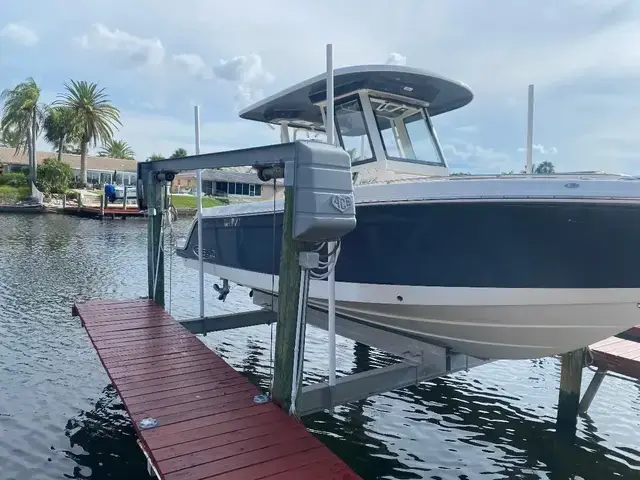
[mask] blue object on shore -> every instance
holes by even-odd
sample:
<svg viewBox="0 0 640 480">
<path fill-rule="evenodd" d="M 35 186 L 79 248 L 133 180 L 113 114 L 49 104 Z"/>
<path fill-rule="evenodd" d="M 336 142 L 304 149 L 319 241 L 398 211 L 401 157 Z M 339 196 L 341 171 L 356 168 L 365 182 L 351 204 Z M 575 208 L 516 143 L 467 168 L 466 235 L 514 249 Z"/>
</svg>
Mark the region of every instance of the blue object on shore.
<svg viewBox="0 0 640 480">
<path fill-rule="evenodd" d="M 114 185 L 110 184 L 105 184 L 105 195 L 108 200 L 113 203 L 116 199 L 116 190 Z"/>
</svg>

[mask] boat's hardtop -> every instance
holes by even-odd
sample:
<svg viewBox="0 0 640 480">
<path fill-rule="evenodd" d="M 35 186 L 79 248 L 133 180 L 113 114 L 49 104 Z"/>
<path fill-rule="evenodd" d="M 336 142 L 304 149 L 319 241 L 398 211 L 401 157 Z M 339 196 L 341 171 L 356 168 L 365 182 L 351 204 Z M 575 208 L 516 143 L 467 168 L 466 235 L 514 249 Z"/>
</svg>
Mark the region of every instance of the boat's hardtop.
<svg viewBox="0 0 640 480">
<path fill-rule="evenodd" d="M 463 84 L 420 69 L 410 67 L 393 65 L 364 65 L 339 68 L 334 70 L 334 95 L 338 97 L 353 92 L 364 90 L 397 96 L 415 100 L 422 104 L 427 104 L 428 113 L 433 116 L 463 107 L 473 100 L 473 94 L 469 87 Z M 317 103 L 326 101 L 326 74 L 320 74 L 258 102 L 242 110 L 239 114 L 241 118 L 266 123 L 278 123 L 283 120 L 293 121 L 299 124 L 307 123 L 323 130 L 323 121 L 321 111 Z"/>
</svg>

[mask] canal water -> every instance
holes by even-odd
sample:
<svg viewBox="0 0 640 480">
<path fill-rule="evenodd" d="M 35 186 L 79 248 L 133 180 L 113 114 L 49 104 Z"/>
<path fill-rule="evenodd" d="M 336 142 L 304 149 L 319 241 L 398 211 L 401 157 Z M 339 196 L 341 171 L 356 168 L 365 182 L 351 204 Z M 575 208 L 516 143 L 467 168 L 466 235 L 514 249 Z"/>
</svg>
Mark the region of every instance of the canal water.
<svg viewBox="0 0 640 480">
<path fill-rule="evenodd" d="M 137 447 L 132 427 L 77 318 L 70 315 L 73 300 L 100 298 L 135 298 L 146 295 L 146 222 L 135 220 L 97 221 L 54 215 L 0 215 L 0 480 L 79 479 L 147 479 L 144 459 Z M 616 378 L 607 378 L 587 416 L 580 418 L 575 442 L 556 437 L 554 424 L 560 362 L 550 359 L 498 362 L 414 387 L 381 395 L 305 419 L 306 426 L 366 479 L 640 479 L 640 384 Z M 264 387 L 269 383 L 271 334 L 268 325 L 211 334 L 202 339 L 240 371 Z M 171 276 L 171 312 L 180 319 L 198 315 L 197 273 L 186 269 L 179 260 L 167 261 L 167 284 Z M 342 375 L 390 362 L 385 354 L 339 337 L 337 365 Z M 320 380 L 326 376 L 326 333 L 309 326 L 306 347 L 306 381 Z M 207 314 L 253 307 L 244 288 L 234 286 L 225 303 L 217 302 L 211 277 L 206 279 Z M 184 234 L 190 223 L 182 220 L 175 225 L 176 236 Z M 593 373 L 585 371 L 585 383 Z"/>
</svg>

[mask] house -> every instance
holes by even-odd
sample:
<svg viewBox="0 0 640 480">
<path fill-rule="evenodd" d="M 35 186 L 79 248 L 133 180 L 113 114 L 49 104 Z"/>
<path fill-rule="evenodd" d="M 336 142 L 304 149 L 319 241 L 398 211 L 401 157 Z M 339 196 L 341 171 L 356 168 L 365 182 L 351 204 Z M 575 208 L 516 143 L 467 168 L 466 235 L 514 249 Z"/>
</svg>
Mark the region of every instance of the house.
<svg viewBox="0 0 640 480">
<path fill-rule="evenodd" d="M 265 182 L 259 179 L 255 172 L 243 172 L 220 169 L 207 169 L 202 172 L 202 190 L 204 195 L 221 196 L 226 196 L 239 199 L 248 199 L 263 200 L 272 199 L 275 192 L 276 198 L 283 198 L 284 188 L 282 178 L 276 181 L 275 191 L 273 181 Z M 190 190 L 195 194 L 196 184 L 196 176 L 194 172 L 184 172 L 176 176 L 172 185 L 172 192 L 178 192 Z"/>
<path fill-rule="evenodd" d="M 115 183 L 131 185 L 136 183 L 137 173 L 137 163 L 135 160 L 119 159 L 109 157 L 91 156 L 87 156 L 87 179 L 89 183 L 95 184 L 114 183 L 114 171 L 115 173 Z M 0 165 L 3 165 L 3 171 L 14 171 L 19 170 L 29 165 L 27 153 L 20 150 L 17 154 L 14 148 L 0 147 Z M 75 179 L 79 179 L 80 175 L 80 156 L 72 154 L 62 154 L 61 160 L 71 166 L 73 170 Z M 37 165 L 40 165 L 47 158 L 57 158 L 57 152 L 47 152 L 37 151 L 36 156 Z"/>
<path fill-rule="evenodd" d="M 171 191 L 174 193 L 195 193 L 197 185 L 196 182 L 196 174 L 193 172 L 181 172 L 176 175 L 171 185 Z"/>
</svg>

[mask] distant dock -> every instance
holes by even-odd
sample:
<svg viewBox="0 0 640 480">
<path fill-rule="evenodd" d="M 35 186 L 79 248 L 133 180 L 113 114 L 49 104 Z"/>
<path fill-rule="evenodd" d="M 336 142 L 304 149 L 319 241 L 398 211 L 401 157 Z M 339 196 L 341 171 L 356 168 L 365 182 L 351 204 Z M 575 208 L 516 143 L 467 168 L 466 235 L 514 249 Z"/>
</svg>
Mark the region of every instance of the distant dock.
<svg viewBox="0 0 640 480">
<path fill-rule="evenodd" d="M 128 218 L 145 217 L 145 212 L 137 208 L 137 206 L 130 206 L 126 209 L 121 206 L 112 206 L 103 208 L 94 206 L 82 206 L 78 207 L 74 206 L 70 206 L 61 208 L 61 213 L 86 218 L 94 218 L 98 219 L 109 218 L 120 218 L 124 219 Z"/>
</svg>

